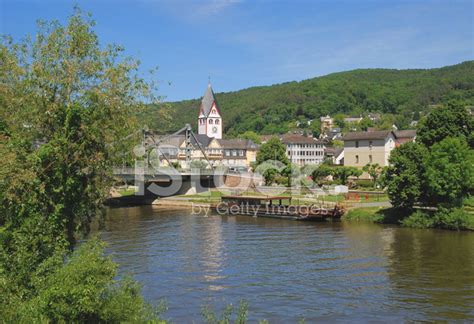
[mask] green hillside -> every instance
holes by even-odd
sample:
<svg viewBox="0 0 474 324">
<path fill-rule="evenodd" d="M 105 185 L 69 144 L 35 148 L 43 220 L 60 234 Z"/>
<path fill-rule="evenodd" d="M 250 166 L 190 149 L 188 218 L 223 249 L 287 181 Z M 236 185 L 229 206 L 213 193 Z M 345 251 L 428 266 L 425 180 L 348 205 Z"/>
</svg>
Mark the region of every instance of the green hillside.
<svg viewBox="0 0 474 324">
<path fill-rule="evenodd" d="M 407 128 L 411 120 L 416 120 L 434 105 L 453 99 L 463 100 L 467 105 L 474 105 L 474 61 L 469 61 L 441 68 L 400 70 L 388 69 L 363 69 L 331 74 L 298 82 L 291 82 L 269 86 L 255 87 L 233 92 L 216 94 L 224 119 L 225 133 L 231 137 L 249 130 L 264 134 L 269 134 L 285 132 L 294 127 L 296 121 L 302 121 L 319 117 L 328 114 L 362 115 L 377 112 L 391 117 L 400 128 Z M 152 128 L 163 133 L 173 131 L 188 123 L 195 127 L 200 101 L 199 99 L 181 101 L 161 106 L 150 106 L 144 117 L 144 122 Z"/>
</svg>

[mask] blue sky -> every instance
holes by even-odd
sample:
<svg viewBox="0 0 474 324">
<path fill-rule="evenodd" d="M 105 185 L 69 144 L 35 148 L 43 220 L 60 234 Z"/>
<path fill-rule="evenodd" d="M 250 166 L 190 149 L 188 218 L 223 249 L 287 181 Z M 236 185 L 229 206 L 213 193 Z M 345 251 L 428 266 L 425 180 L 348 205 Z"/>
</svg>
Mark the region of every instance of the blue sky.
<svg viewBox="0 0 474 324">
<path fill-rule="evenodd" d="M 130 1 L 118 0 L 81 0 L 77 1 L 29 0 L 0 0 L 0 33 L 9 34 L 17 38 L 34 33 L 36 19 L 58 19 L 63 21 L 71 14 L 74 3 L 92 14 L 97 23 L 96 29 L 102 44 L 113 43 L 124 45 L 128 54 L 141 59 L 143 72 L 158 66 L 157 80 L 161 83 L 159 94 L 172 101 L 199 97 L 204 93 L 209 75 L 216 92 L 231 91 L 258 85 L 268 85 L 295 80 L 301 80 L 334 72 L 360 68 L 380 67 L 391 68 L 425 68 L 445 66 L 474 59 L 474 1 L 391 1 L 387 0 L 371 1 L 318 1 L 288 0 L 284 1 L 206 0 L 199 1 L 143 0 Z"/>
</svg>

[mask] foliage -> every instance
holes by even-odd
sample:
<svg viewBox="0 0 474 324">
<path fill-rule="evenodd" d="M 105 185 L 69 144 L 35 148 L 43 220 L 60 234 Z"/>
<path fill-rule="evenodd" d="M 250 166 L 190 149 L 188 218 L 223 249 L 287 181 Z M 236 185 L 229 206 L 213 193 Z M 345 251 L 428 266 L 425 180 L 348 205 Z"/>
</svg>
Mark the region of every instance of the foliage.
<svg viewBox="0 0 474 324">
<path fill-rule="evenodd" d="M 339 182 L 341 184 L 346 185 L 348 182 L 348 178 L 351 177 L 359 177 L 363 172 L 359 169 L 355 167 L 337 166 L 332 169 L 332 174 L 335 180 Z"/>
<path fill-rule="evenodd" d="M 277 137 L 273 137 L 261 146 L 258 152 L 256 157 L 256 161 L 258 165 L 262 164 L 263 162 L 272 160 L 275 161 L 279 161 L 285 165 L 289 165 L 289 161 L 286 154 L 286 148 Z"/>
<path fill-rule="evenodd" d="M 450 209 L 444 208 L 438 208 L 438 211 L 417 210 L 401 221 L 401 224 L 406 227 L 419 228 L 430 228 L 437 227 L 454 230 L 474 229 L 474 216 L 469 214 L 461 208 L 454 208 Z"/>
<path fill-rule="evenodd" d="M 191 169 L 197 169 L 204 170 L 209 167 L 207 161 L 203 160 L 192 160 L 190 164 Z"/>
<path fill-rule="evenodd" d="M 230 324 L 232 319 L 232 315 L 234 310 L 233 306 L 230 304 L 225 307 L 220 316 L 216 314 L 214 310 L 213 310 L 208 306 L 204 306 L 201 311 L 201 314 L 207 324 Z M 234 323 L 239 324 L 244 324 L 247 322 L 248 310 L 248 304 L 245 300 L 241 300 L 238 307 Z"/>
<path fill-rule="evenodd" d="M 421 210 L 416 210 L 416 211 L 412 213 L 407 217 L 401 220 L 401 225 L 406 227 L 417 228 L 430 228 L 435 227 L 436 223 L 436 221 L 434 217 L 432 212 Z"/>
<path fill-rule="evenodd" d="M 375 163 L 376 164 L 367 164 L 367 165 L 363 167 L 363 171 L 367 172 L 371 178 L 373 182 L 373 187 L 376 187 L 378 183 L 378 181 L 382 173 L 383 169 L 379 164 Z"/>
<path fill-rule="evenodd" d="M 425 166 L 425 172 L 424 177 L 425 179 L 430 202 L 440 205 L 453 206 L 461 206 L 464 198 L 474 186 L 474 153 L 463 138 L 453 138 L 447 137 L 440 142 L 432 145 L 430 152 L 425 158 L 424 164 Z"/>
<path fill-rule="evenodd" d="M 259 144 L 261 143 L 259 135 L 252 131 L 247 131 L 242 134 L 238 136 L 240 138 L 250 140 L 254 142 L 255 144 Z"/>
<path fill-rule="evenodd" d="M 116 275 L 116 264 L 108 257 L 104 256 L 103 245 L 98 240 L 92 239 L 78 248 L 64 265 L 56 268 L 41 278 L 37 277 L 34 283 L 37 294 L 30 299 L 19 303 L 16 299 L 2 311 L 4 318 L 13 321 L 28 321 L 39 322 L 45 319 L 55 322 L 143 322 L 157 318 L 156 311 L 146 304 L 140 294 L 140 287 L 130 279 L 126 278 L 120 281 L 113 280 Z"/>
<path fill-rule="evenodd" d="M 314 138 L 319 138 L 321 134 L 321 122 L 319 118 L 315 118 L 311 123 L 310 127 L 312 134 Z"/>
<path fill-rule="evenodd" d="M 288 186 L 295 185 L 297 184 L 299 177 L 300 176 L 302 172 L 301 168 L 297 165 L 290 162 L 286 168 L 282 170 L 281 175 L 286 177 L 287 181 L 286 182 Z"/>
<path fill-rule="evenodd" d="M 368 113 L 382 113 L 384 117 L 373 126 L 379 129 L 390 129 L 394 123 L 401 129 L 408 128 L 411 120 L 418 120 L 419 116 L 426 115 L 433 105 L 445 103 L 453 99 L 457 99 L 474 106 L 474 60 L 442 68 L 421 70 L 363 69 L 332 74 L 299 82 L 291 82 L 263 87 L 255 87 L 233 92 L 216 94 L 225 120 L 225 133 L 230 136 L 236 136 L 249 130 L 261 134 L 271 134 L 286 133 L 291 125 L 302 118 L 314 121 L 328 114 L 334 116 L 336 125 L 342 129 L 346 126 L 343 121 L 344 115 L 364 116 Z M 147 122 L 154 121 L 148 126 L 166 133 L 177 130 L 187 123 L 197 126 L 195 118 L 200 104 L 200 98 L 171 103 L 172 124 L 157 117 L 163 105 L 150 105 L 142 120 Z M 311 130 L 317 130 L 315 125 Z"/>
<path fill-rule="evenodd" d="M 351 209 L 344 215 L 343 220 L 347 221 L 364 222 L 368 222 L 383 223 L 385 218 L 379 207 L 371 207 L 369 208 L 359 208 Z"/>
<path fill-rule="evenodd" d="M 97 36 L 93 31 L 94 22 L 77 9 L 64 27 L 58 22 L 40 22 L 37 35 L 17 44 L 10 38 L 5 38 L 0 45 L 0 118 L 1 122 L 0 149 L 2 160 L 0 167 L 0 283 L 1 318 L 21 318 L 25 321 L 86 321 L 90 320 L 131 321 L 139 320 L 143 304 L 136 285 L 128 281 L 109 287 L 115 274 L 113 264 L 100 256 L 100 248 L 88 245 L 69 258 L 78 237 L 87 234 L 93 218 L 102 214 L 102 205 L 111 183 L 110 170 L 120 157 L 129 152 L 133 138 L 136 127 L 135 114 L 144 107 L 143 100 L 155 100 L 152 94 L 153 86 L 137 76 L 138 62 L 123 56 L 123 48 L 116 46 L 100 47 Z"/>
<path fill-rule="evenodd" d="M 410 142 L 402 145 L 391 152 L 389 160 L 390 165 L 386 171 L 384 178 L 385 185 L 387 185 L 387 191 L 393 206 L 398 208 L 411 209 L 420 199 L 424 190 L 423 184 L 424 162 L 428 153 L 425 147 L 419 144 Z"/>
<path fill-rule="evenodd" d="M 322 180 L 323 181 L 329 176 L 333 174 L 333 168 L 325 164 L 323 164 L 313 171 L 311 175 L 313 180 L 314 181 L 320 185 L 322 184 Z"/>
<path fill-rule="evenodd" d="M 442 140 L 448 137 L 464 137 L 467 141 L 474 130 L 474 117 L 470 115 L 465 107 L 461 102 L 451 101 L 445 106 L 439 107 L 433 110 L 426 118 L 422 119 L 418 127 L 417 140 L 429 147 Z"/>
</svg>

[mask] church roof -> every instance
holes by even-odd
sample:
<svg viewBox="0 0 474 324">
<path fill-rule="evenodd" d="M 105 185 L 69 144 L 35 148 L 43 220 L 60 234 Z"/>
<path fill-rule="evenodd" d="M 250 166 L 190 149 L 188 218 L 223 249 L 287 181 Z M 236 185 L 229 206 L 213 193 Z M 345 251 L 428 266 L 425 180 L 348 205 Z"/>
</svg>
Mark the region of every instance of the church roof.
<svg viewBox="0 0 474 324">
<path fill-rule="evenodd" d="M 210 83 L 209 83 L 208 87 L 202 99 L 200 109 L 200 113 L 207 117 L 209 114 L 214 103 L 215 103 L 217 109 L 220 110 L 216 101 L 215 96 Z"/>
</svg>

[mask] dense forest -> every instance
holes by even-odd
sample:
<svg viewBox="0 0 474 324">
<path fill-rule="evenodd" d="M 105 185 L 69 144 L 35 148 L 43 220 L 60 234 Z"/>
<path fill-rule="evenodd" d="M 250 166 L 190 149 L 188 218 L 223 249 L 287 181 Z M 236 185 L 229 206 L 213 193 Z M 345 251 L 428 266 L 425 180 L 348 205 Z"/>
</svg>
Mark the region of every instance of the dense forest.
<svg viewBox="0 0 474 324">
<path fill-rule="evenodd" d="M 341 114 L 353 116 L 362 116 L 369 113 L 381 113 L 385 116 L 390 116 L 399 129 L 407 128 L 412 120 L 417 120 L 434 105 L 454 99 L 461 100 L 467 105 L 474 105 L 474 61 L 468 61 L 456 65 L 432 69 L 413 69 L 405 70 L 383 69 L 363 69 L 337 73 L 298 82 L 291 82 L 269 86 L 255 87 L 233 92 L 215 94 L 223 113 L 226 136 L 235 136 L 249 130 L 262 134 L 284 133 L 295 127 L 297 121 L 304 122 L 327 114 L 334 115 Z M 200 102 L 200 98 L 171 103 L 149 106 L 142 118 L 145 124 L 157 131 L 164 133 L 179 129 L 186 123 L 190 123 L 194 128 Z"/>
</svg>

